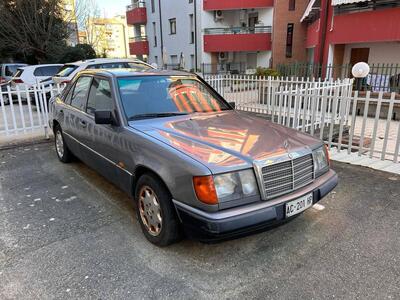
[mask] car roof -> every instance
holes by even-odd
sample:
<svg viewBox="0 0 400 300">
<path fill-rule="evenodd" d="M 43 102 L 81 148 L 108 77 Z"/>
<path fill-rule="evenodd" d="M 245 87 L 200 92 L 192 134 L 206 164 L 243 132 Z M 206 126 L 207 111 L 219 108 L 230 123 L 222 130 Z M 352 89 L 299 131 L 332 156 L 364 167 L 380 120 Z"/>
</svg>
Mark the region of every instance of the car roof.
<svg viewBox="0 0 400 300">
<path fill-rule="evenodd" d="M 126 69 L 120 68 L 122 69 L 104 69 L 84 70 L 78 73 L 80 74 L 97 75 L 109 77 L 116 77 L 118 78 L 123 77 L 146 76 L 158 76 L 156 75 L 163 76 L 197 76 L 193 73 L 191 73 L 184 71 L 172 70 L 164 70 L 152 69 L 141 71 L 136 71 L 132 69 Z"/>
<path fill-rule="evenodd" d="M 25 70 L 29 69 L 34 69 L 40 67 L 45 67 L 58 66 L 60 67 L 64 65 L 62 64 L 42 64 L 38 65 L 30 65 L 23 67 L 18 68 L 21 69 Z"/>
<path fill-rule="evenodd" d="M 75 62 L 65 64 L 68 65 L 74 65 L 78 66 L 83 65 L 89 64 L 87 65 L 94 64 L 110 63 L 125 62 L 133 62 L 142 63 L 146 64 L 146 63 L 140 60 L 136 59 L 129 59 L 125 58 L 117 59 L 97 58 L 99 59 L 93 59 L 77 61 Z"/>
<path fill-rule="evenodd" d="M 22 63 L 2 63 L 4 64 L 0 64 L 2 66 L 16 66 L 14 65 L 21 66 L 28 66 L 28 64 Z"/>
</svg>

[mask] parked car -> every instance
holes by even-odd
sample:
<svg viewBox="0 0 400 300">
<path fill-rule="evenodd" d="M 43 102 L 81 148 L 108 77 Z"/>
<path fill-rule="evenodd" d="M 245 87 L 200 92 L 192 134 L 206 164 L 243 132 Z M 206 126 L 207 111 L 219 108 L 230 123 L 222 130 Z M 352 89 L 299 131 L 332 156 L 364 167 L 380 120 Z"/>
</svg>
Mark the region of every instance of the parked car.
<svg viewBox="0 0 400 300">
<path fill-rule="evenodd" d="M 63 65 L 64 64 L 43 64 L 41 65 L 35 65 L 24 67 L 18 68 L 18 69 L 14 76 L 11 80 L 11 86 L 13 90 L 16 90 L 17 85 L 21 91 L 25 90 L 26 88 L 30 89 L 33 86 L 38 84 L 42 81 L 47 79 L 57 74 Z"/>
<path fill-rule="evenodd" d="M 323 142 L 309 135 L 236 110 L 203 80 L 196 75 L 177 71 L 164 71 L 150 70 L 142 72 L 133 72 L 129 70 L 95 70 L 80 72 L 59 97 L 52 99 L 50 105 L 50 126 L 54 129 L 56 154 L 61 162 L 69 162 L 72 156 L 76 156 L 132 196 L 136 202 L 138 219 L 144 234 L 149 241 L 160 246 L 168 245 L 178 240 L 182 229 L 190 236 L 202 240 L 220 239 L 256 230 L 290 220 L 319 201 L 335 187 L 338 181 L 336 173 L 330 169 L 329 157 Z"/>
<path fill-rule="evenodd" d="M 80 71 L 90 69 L 106 69 L 123 68 L 127 68 L 134 69 L 138 71 L 141 71 L 149 69 L 154 69 L 154 67 L 142 61 L 135 59 L 93 59 L 89 60 L 85 60 L 72 63 L 65 64 L 55 76 L 53 76 L 53 81 L 57 84 L 67 83 L 71 81 L 76 74 Z"/>
<path fill-rule="evenodd" d="M 17 63 L 9 63 L 7 64 L 0 64 L 0 85 L 4 84 L 10 81 L 17 71 L 18 69 L 19 68 L 27 66 L 27 64 Z"/>
</svg>

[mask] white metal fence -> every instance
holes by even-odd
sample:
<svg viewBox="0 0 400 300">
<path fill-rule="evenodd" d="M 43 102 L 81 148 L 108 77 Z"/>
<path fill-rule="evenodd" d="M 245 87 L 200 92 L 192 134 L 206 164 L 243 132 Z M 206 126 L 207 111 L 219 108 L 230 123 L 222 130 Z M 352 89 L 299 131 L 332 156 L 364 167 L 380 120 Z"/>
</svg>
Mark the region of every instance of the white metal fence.
<svg viewBox="0 0 400 300">
<path fill-rule="evenodd" d="M 12 87 L 9 85 L 4 85 L 0 87 L 0 136 L 6 136 L 23 134 L 39 130 L 44 130 L 44 135 L 48 138 L 48 100 L 56 93 L 61 92 L 65 85 L 43 85 L 25 86 L 17 85 Z"/>
<path fill-rule="evenodd" d="M 361 156 L 399 162 L 400 126 L 399 120 L 400 112 L 400 102 L 399 95 L 395 93 L 390 94 L 381 92 L 377 94 L 353 92 L 353 80 L 348 79 L 332 81 L 327 81 L 293 78 L 269 78 L 240 75 L 218 75 L 205 77 L 206 81 L 218 91 L 227 101 L 235 102 L 237 109 L 261 114 L 273 122 L 297 129 L 323 139 L 330 148 L 336 147 L 338 151 L 345 150 L 350 154 L 356 152 Z"/>
</svg>

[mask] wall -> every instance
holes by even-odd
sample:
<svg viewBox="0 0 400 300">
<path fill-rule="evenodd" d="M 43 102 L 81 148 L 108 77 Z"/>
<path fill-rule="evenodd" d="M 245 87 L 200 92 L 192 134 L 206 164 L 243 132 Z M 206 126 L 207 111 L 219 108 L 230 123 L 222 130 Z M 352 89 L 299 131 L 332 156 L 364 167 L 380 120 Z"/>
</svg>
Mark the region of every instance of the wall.
<svg viewBox="0 0 400 300">
<path fill-rule="evenodd" d="M 297 61 L 306 61 L 306 38 L 307 28 L 306 24 L 300 23 L 300 20 L 308 4 L 308 0 L 296 0 L 295 11 L 289 11 L 289 0 L 275 0 L 274 7 L 273 40 L 272 57 L 274 66 L 281 63 L 289 63 Z M 292 58 L 286 58 L 286 48 L 287 26 L 288 23 L 293 23 L 294 25 L 293 45 Z"/>
<path fill-rule="evenodd" d="M 345 46 L 344 57 L 343 61 L 345 65 L 350 62 L 351 50 L 353 48 L 370 48 L 369 59 L 368 63 L 371 64 L 385 63 L 389 63 L 400 64 L 400 42 L 389 42 L 385 43 L 367 43 L 349 44 Z"/>
<path fill-rule="evenodd" d="M 189 15 L 194 13 L 194 3 L 188 3 L 188 1 L 177 1 L 179 0 L 169 1 L 161 0 L 162 27 L 164 47 L 168 58 L 167 63 L 171 63 L 170 55 L 175 55 L 179 58 L 182 52 L 185 59 L 185 64 L 188 69 L 191 65 L 191 55 L 194 55 L 195 51 L 195 45 L 190 43 L 190 20 Z M 158 56 L 158 66 L 162 66 L 161 34 L 160 29 L 159 6 L 159 1 L 155 0 L 155 12 L 152 14 L 151 4 L 151 0 L 146 0 L 147 13 L 148 19 L 146 26 L 146 30 L 149 41 L 149 63 L 155 63 L 155 56 Z M 176 18 L 177 25 L 176 26 L 177 32 L 174 36 L 170 34 L 170 28 L 169 19 Z M 154 47 L 154 39 L 153 22 L 156 22 L 157 47 Z M 197 15 L 199 12 L 201 7 L 197 7 Z M 196 33 L 199 39 L 199 31 Z M 173 4 L 169 3 L 171 2 L 176 2 Z M 197 47 L 201 49 L 200 46 Z"/>
</svg>

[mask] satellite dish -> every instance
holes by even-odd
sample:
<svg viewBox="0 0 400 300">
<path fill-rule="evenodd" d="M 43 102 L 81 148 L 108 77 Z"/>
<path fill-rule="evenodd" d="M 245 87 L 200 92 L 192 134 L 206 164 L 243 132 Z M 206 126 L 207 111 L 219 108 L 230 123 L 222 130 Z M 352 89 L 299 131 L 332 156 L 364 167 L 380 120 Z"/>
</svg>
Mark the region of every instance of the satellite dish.
<svg viewBox="0 0 400 300">
<path fill-rule="evenodd" d="M 352 75 L 356 78 L 364 78 L 369 74 L 370 70 L 370 68 L 368 64 L 364 62 L 359 62 L 354 65 L 352 69 Z"/>
</svg>

